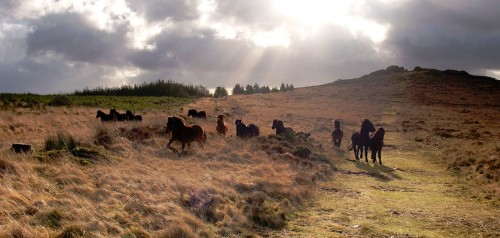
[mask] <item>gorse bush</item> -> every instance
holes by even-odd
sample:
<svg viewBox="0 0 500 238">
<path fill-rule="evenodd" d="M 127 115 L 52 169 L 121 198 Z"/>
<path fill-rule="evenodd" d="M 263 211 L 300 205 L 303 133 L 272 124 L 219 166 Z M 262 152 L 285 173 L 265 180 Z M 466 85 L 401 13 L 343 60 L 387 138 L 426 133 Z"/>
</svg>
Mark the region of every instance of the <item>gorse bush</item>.
<svg viewBox="0 0 500 238">
<path fill-rule="evenodd" d="M 72 99 L 65 95 L 57 95 L 50 101 L 49 105 L 54 106 L 71 106 L 72 104 Z"/>
</svg>

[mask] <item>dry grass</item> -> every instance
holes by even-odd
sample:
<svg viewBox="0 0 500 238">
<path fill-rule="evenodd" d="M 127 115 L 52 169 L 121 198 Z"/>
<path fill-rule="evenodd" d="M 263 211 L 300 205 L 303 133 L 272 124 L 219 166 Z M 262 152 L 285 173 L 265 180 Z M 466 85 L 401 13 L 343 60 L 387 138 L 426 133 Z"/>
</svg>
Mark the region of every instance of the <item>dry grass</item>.
<svg viewBox="0 0 500 238">
<path fill-rule="evenodd" d="M 4 199 L 0 202 L 0 236 L 37 237 L 59 237 L 80 236 L 103 237 L 217 237 L 223 235 L 250 235 L 284 227 L 289 218 L 289 214 L 311 197 L 314 181 L 320 175 L 324 180 L 332 167 L 329 161 L 309 161 L 307 167 L 295 162 L 303 159 L 289 154 L 290 161 L 271 156 L 263 150 L 264 144 L 257 139 L 243 141 L 232 136 L 225 141 L 215 134 L 215 121 L 192 119 L 187 120 L 201 124 L 208 130 L 209 144 L 203 149 L 194 144 L 187 152 L 177 155 L 166 148 L 167 137 L 164 133 L 165 120 L 170 113 L 151 115 L 142 123 L 131 123 L 103 124 L 94 118 L 94 109 L 54 109 L 46 114 L 33 111 L 18 112 L 14 115 L 10 112 L 2 112 L 2 132 L 8 140 L 2 142 L 2 156 L 0 161 L 1 183 L 0 193 Z M 35 150 L 32 154 L 14 154 L 8 150 L 12 141 L 34 144 Z M 93 152 L 98 153 L 100 159 L 95 159 L 88 163 L 81 163 L 81 159 L 94 156 Z M 322 150 L 311 145 L 311 150 L 320 155 Z M 181 146 L 174 142 L 175 147 Z"/>
<path fill-rule="evenodd" d="M 94 118 L 96 109 L 83 108 L 35 110 L 26 109 L 0 113 L 0 182 L 0 237 L 244 237 L 272 236 L 307 237 L 400 236 L 420 237 L 451 236 L 495 236 L 499 225 L 498 146 L 500 131 L 498 106 L 488 91 L 462 88 L 453 84 L 430 88 L 421 72 L 408 72 L 398 76 L 382 76 L 342 81 L 322 86 L 297 89 L 293 92 L 261 95 L 239 95 L 218 99 L 202 99 L 184 107 L 202 109 L 208 112 L 207 120 L 186 118 L 188 122 L 202 125 L 207 130 L 208 144 L 202 149 L 195 142 L 188 151 L 178 155 L 165 147 L 169 137 L 163 134 L 166 117 L 187 112 L 178 111 L 151 111 L 143 114 L 143 123 L 103 124 Z M 386 128 L 386 145 L 383 151 L 384 166 L 352 162 L 353 155 L 346 150 L 351 131 L 357 130 L 362 118 L 369 118 L 377 126 Z M 310 134 L 310 140 L 272 136 L 271 121 L 276 118 L 283 120 L 286 126 Z M 246 141 L 235 138 L 234 119 L 259 125 L 262 136 Z M 48 138 L 63 135 L 73 139 L 80 150 L 75 152 L 71 149 L 43 150 Z M 332 148 L 330 136 L 333 119 L 340 119 L 345 137 L 340 149 Z M 32 154 L 13 154 L 9 149 L 13 142 L 33 143 L 36 152 Z M 226 142 L 215 131 L 217 114 L 224 114 L 229 127 Z M 451 88 L 456 92 L 452 98 L 444 94 Z M 42 153 L 52 159 L 35 159 Z M 180 144 L 174 142 L 173 146 L 180 149 Z M 99 156 L 89 160 L 96 152 Z"/>
</svg>

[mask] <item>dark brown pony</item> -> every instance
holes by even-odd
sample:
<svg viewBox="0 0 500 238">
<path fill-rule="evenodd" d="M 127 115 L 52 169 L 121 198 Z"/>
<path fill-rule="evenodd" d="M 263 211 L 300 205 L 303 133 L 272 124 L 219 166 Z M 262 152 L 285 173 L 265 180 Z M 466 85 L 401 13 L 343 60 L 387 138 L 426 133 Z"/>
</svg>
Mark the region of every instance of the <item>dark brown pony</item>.
<svg viewBox="0 0 500 238">
<path fill-rule="evenodd" d="M 284 133 L 292 133 L 294 132 L 292 128 L 284 126 L 284 122 L 281 120 L 274 119 L 272 123 L 272 129 L 276 129 L 276 135 Z"/>
<path fill-rule="evenodd" d="M 225 135 L 228 130 L 228 126 L 226 122 L 224 120 L 224 116 L 222 115 L 218 115 L 218 117 L 216 129 L 217 133 L 225 139 Z"/>
<path fill-rule="evenodd" d="M 343 136 L 343 132 L 340 127 L 340 121 L 338 120 L 334 120 L 334 129 L 331 133 L 332 139 L 334 146 L 340 147 Z"/>
<path fill-rule="evenodd" d="M 371 152 L 371 157 L 373 161 L 373 163 L 376 163 L 376 155 L 378 154 L 379 161 L 380 165 L 382 165 L 381 156 L 382 147 L 384 146 L 384 142 L 383 142 L 385 134 L 385 130 L 381 127 L 379 127 L 373 136 L 370 137 L 369 141 L 369 145 Z"/>
<path fill-rule="evenodd" d="M 251 138 L 257 136 L 259 136 L 260 132 L 259 128 L 255 125 L 253 124 L 245 125 L 242 121 L 242 119 L 237 119 L 236 121 L 235 119 L 236 131 L 236 135 L 241 138 L 246 139 Z"/>
<path fill-rule="evenodd" d="M 140 115 L 134 115 L 134 113 L 133 113 L 129 110 L 127 110 L 125 114 L 127 115 L 129 121 L 142 121 L 142 116 Z"/>
<path fill-rule="evenodd" d="M 116 115 L 115 116 L 118 122 L 119 121 L 128 121 L 128 116 L 124 113 L 120 113 L 115 109 L 110 109 L 110 114 Z"/>
<path fill-rule="evenodd" d="M 100 110 L 98 110 L 97 113 L 96 118 L 101 118 L 101 121 L 104 122 L 115 122 L 117 119 L 115 115 L 113 114 L 107 114 Z"/>
<path fill-rule="evenodd" d="M 191 117 L 206 118 L 207 116 L 205 111 L 199 111 L 199 112 L 195 109 L 191 109 L 189 110 L 188 111 L 188 117 L 191 116 Z"/>
<path fill-rule="evenodd" d="M 172 151 L 179 152 L 174 148 L 169 145 L 174 141 L 180 141 L 182 144 L 182 148 L 183 152 L 187 143 L 189 148 L 191 142 L 195 141 L 203 148 L 205 143 L 207 139 L 206 134 L 201 126 L 197 125 L 186 125 L 183 119 L 174 115 L 173 117 L 168 117 L 166 132 L 167 134 L 171 132 L 172 136 L 167 145 L 168 148 L 174 150 Z"/>
<path fill-rule="evenodd" d="M 359 161 L 360 156 L 362 159 L 363 155 L 363 148 L 365 152 L 365 158 L 366 162 L 368 162 L 367 155 L 368 151 L 369 137 L 369 133 L 375 131 L 375 127 L 374 126 L 368 119 L 364 119 L 361 123 L 361 127 L 360 132 L 353 132 L 352 136 L 351 137 L 351 143 L 349 147 L 349 150 L 354 150 L 356 161 Z M 361 154 L 358 158 L 358 155 L 361 150 Z"/>
</svg>

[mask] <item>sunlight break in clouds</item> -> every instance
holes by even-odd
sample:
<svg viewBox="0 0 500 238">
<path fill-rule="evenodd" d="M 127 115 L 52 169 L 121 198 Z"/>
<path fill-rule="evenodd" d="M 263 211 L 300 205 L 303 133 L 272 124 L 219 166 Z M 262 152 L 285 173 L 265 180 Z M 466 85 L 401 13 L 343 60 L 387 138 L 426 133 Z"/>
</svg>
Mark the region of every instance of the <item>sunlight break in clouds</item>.
<svg viewBox="0 0 500 238">
<path fill-rule="evenodd" d="M 389 25 L 387 24 L 380 24 L 375 21 L 364 18 L 362 9 L 366 3 L 359 1 L 343 1 L 321 0 L 274 0 L 274 6 L 277 12 L 286 17 L 290 18 L 292 22 L 296 22 L 299 26 L 292 25 L 295 28 L 300 28 L 301 35 L 304 37 L 314 33 L 317 28 L 327 24 L 332 24 L 340 26 L 347 29 L 355 36 L 362 34 L 366 35 L 375 43 L 380 43 L 385 40 Z"/>
</svg>

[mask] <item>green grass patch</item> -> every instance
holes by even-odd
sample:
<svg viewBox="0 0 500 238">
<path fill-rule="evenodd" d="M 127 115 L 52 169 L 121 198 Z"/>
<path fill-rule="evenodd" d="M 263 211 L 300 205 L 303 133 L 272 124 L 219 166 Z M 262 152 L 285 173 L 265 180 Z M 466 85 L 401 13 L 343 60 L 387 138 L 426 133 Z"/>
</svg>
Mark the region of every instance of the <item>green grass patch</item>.
<svg viewBox="0 0 500 238">
<path fill-rule="evenodd" d="M 18 108 L 26 108 L 43 110 L 50 106 L 59 107 L 57 106 L 76 107 L 109 108 L 113 108 L 136 111 L 137 110 L 151 110 L 156 109 L 167 110 L 181 107 L 184 105 L 194 101 L 196 97 L 183 98 L 164 96 L 159 96 L 155 97 L 151 96 L 87 96 L 65 95 L 48 95 L 26 94 L 0 94 L 0 110 L 14 110 Z"/>
</svg>

